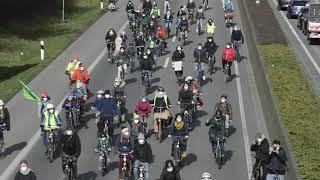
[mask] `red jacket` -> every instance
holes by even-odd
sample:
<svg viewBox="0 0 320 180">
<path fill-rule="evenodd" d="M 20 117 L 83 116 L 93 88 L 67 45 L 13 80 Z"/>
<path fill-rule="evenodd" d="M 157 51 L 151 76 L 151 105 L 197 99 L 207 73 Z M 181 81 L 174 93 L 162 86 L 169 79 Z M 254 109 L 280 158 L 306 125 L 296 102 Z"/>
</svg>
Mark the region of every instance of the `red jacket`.
<svg viewBox="0 0 320 180">
<path fill-rule="evenodd" d="M 233 48 L 224 48 L 223 50 L 223 54 L 222 56 L 223 60 L 229 61 L 233 61 L 235 57 L 235 52 Z"/>
<path fill-rule="evenodd" d="M 135 110 L 140 116 L 145 116 L 146 118 L 147 114 L 149 114 L 151 111 L 151 105 L 149 101 L 147 100 L 146 102 L 142 102 L 142 100 L 141 100 L 137 102 Z"/>
<path fill-rule="evenodd" d="M 79 79 L 81 82 L 86 83 L 87 83 L 88 79 L 89 79 L 88 75 L 88 71 L 85 69 L 82 71 L 81 71 L 78 69 L 77 68 L 74 72 L 73 76 L 71 78 L 72 81 L 75 81 Z"/>
<path fill-rule="evenodd" d="M 165 38 L 167 33 L 166 34 L 166 30 L 162 27 L 159 29 L 157 29 L 156 33 L 156 37 L 161 38 L 161 39 Z"/>
</svg>

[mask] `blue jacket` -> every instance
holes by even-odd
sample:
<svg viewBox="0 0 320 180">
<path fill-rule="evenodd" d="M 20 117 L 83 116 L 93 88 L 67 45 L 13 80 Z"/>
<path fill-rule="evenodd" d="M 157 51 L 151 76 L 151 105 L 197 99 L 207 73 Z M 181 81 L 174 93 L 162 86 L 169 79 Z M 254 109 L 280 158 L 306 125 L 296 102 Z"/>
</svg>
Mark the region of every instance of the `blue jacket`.
<svg viewBox="0 0 320 180">
<path fill-rule="evenodd" d="M 102 114 L 106 115 L 110 116 L 108 115 L 114 116 L 116 113 L 117 107 L 116 100 L 112 97 L 108 98 L 102 98 L 96 102 L 94 107 L 95 107 L 97 111 L 101 112 Z"/>
<path fill-rule="evenodd" d="M 186 123 L 182 121 L 183 122 L 181 122 L 177 124 L 177 122 L 174 122 L 170 128 L 170 135 L 175 136 L 188 136 L 189 134 L 188 130 L 187 125 Z M 178 124 L 182 125 L 182 127 L 181 128 L 177 128 Z M 181 124 L 182 123 L 184 124 Z"/>
</svg>

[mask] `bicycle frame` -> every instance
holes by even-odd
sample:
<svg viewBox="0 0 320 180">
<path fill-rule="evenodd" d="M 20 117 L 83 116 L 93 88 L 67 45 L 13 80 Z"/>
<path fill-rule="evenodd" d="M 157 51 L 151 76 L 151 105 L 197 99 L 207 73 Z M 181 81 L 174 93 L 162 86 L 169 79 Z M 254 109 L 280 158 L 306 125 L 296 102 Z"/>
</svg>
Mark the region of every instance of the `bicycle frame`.
<svg viewBox="0 0 320 180">
<path fill-rule="evenodd" d="M 66 160 L 65 170 L 64 173 L 66 176 L 68 180 L 72 180 L 73 178 L 73 168 L 72 164 L 73 160 L 72 162 L 72 157 L 68 156 Z"/>
<path fill-rule="evenodd" d="M 130 170 L 129 168 L 129 171 L 127 167 L 128 165 L 130 169 L 131 167 L 131 162 L 128 162 L 128 158 L 130 155 L 130 153 L 126 154 L 121 154 L 119 155 L 123 156 L 123 160 L 122 171 L 122 178 L 124 178 L 130 176 L 129 172 Z"/>
<path fill-rule="evenodd" d="M 138 180 L 144 180 L 145 175 L 144 172 L 144 166 L 141 164 L 140 163 L 139 170 L 139 176 Z"/>
</svg>

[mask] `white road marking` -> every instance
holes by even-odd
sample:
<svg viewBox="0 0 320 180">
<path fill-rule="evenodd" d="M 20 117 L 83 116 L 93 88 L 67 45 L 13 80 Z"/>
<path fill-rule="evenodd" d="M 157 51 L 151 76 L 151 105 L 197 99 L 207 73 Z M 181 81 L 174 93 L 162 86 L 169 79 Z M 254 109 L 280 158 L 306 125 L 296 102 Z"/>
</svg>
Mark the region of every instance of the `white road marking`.
<svg viewBox="0 0 320 180">
<path fill-rule="evenodd" d="M 305 45 L 302 41 L 300 37 L 298 35 L 295 30 L 292 26 L 284 13 L 284 12 L 281 11 L 280 13 L 287 24 L 298 41 L 302 48 L 303 48 L 309 59 L 314 66 L 318 74 L 320 75 L 320 69 L 319 65 L 318 65 Z M 277 5 L 277 4 L 276 0 L 273 0 L 274 4 Z"/>
<path fill-rule="evenodd" d="M 168 56 L 166 59 L 163 67 L 166 68 L 168 65 L 170 58 Z"/>
<path fill-rule="evenodd" d="M 29 141 L 27 144 L 21 151 L 14 159 L 2 174 L 0 178 L 2 180 L 7 180 L 15 173 L 18 166 L 21 161 L 26 158 L 26 157 L 30 152 L 32 149 L 40 139 L 41 137 L 41 132 L 40 128 L 39 128 Z M 97 65 L 103 58 L 107 51 L 107 50 L 106 46 L 97 57 L 94 61 L 89 67 L 88 70 L 89 74 L 92 72 Z M 129 22 L 130 21 L 126 21 L 126 23 L 122 26 L 118 32 L 119 33 L 123 31 L 127 26 Z M 57 108 L 58 111 L 62 110 L 61 109 L 61 107 L 67 95 L 66 95 L 60 103 Z"/>
<path fill-rule="evenodd" d="M 176 36 L 173 36 L 172 41 L 173 42 L 177 41 L 176 40 Z"/>
</svg>

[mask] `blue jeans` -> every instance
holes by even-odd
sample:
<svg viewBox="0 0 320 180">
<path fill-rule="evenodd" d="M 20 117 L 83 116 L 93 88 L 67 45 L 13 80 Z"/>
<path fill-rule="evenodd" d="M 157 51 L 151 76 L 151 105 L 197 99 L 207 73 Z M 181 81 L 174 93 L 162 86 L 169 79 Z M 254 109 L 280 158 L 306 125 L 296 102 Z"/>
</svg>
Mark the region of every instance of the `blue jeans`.
<svg viewBox="0 0 320 180">
<path fill-rule="evenodd" d="M 240 54 L 240 49 L 242 41 L 238 40 L 240 41 L 234 41 L 232 42 L 234 47 L 235 53 L 236 51 L 236 56 L 238 56 L 239 58 Z"/>
<path fill-rule="evenodd" d="M 267 174 L 266 180 L 284 180 L 284 175 L 271 174 Z"/>
<path fill-rule="evenodd" d="M 201 19 L 197 19 L 197 27 L 196 27 L 198 30 L 198 25 L 200 22 L 200 29 L 202 32 L 203 28 L 203 22 L 202 24 L 203 20 L 201 17 Z"/>
<path fill-rule="evenodd" d="M 144 167 L 144 177 L 145 175 L 144 179 L 146 180 L 149 180 L 149 163 L 147 162 L 142 162 L 138 160 L 137 159 L 134 163 L 134 180 L 138 180 L 139 176 L 139 167 L 141 163 Z"/>
<path fill-rule="evenodd" d="M 199 69 L 203 71 L 204 73 L 204 63 L 202 62 L 200 63 L 195 63 L 194 66 L 194 77 L 197 78 L 199 74 Z"/>
</svg>

